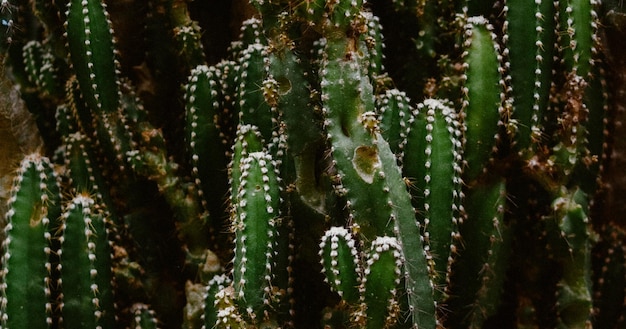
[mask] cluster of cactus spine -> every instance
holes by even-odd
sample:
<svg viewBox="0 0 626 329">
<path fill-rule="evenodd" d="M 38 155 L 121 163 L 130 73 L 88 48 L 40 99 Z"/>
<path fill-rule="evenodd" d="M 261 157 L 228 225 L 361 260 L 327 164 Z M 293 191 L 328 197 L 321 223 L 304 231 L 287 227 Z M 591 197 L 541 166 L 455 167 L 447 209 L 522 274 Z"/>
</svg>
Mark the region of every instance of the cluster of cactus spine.
<svg viewBox="0 0 626 329">
<path fill-rule="evenodd" d="M 27 155 L 14 173 L 6 210 L 0 290 L 0 328 L 155 328 L 490 328 L 495 327 L 576 328 L 624 326 L 626 311 L 624 230 L 614 223 L 605 223 L 596 218 L 596 193 L 602 186 L 602 167 L 610 148 L 610 99 L 600 41 L 601 5 L 594 0 L 464 1 L 263 0 L 237 1 L 234 9 L 251 12 L 222 59 L 213 59 L 202 5 L 184 0 L 151 0 L 145 5 L 97 0 L 1 0 L 0 5 L 0 38 L 5 76 L 21 91 L 24 104 L 35 118 L 44 146 Z M 382 35 L 386 23 L 413 32 L 411 50 Z M 129 8 L 142 15 L 142 31 L 127 29 L 114 17 Z M 145 52 L 132 58 L 133 51 L 119 39 L 141 40 Z"/>
</svg>

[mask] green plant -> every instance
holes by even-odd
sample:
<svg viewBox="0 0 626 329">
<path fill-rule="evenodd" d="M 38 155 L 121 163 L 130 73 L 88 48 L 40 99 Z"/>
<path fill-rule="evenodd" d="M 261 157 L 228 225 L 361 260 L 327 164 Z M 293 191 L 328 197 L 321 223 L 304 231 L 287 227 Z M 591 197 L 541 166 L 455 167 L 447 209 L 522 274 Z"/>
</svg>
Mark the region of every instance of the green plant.
<svg viewBox="0 0 626 329">
<path fill-rule="evenodd" d="M 233 3 L 233 11 L 253 13 L 241 25 L 240 35 L 223 53 L 216 50 L 220 32 L 210 29 L 203 3 L 180 0 L 123 1 L 105 4 L 102 0 L 35 1 L 1 1 L 0 6 L 5 71 L 4 79 L 19 87 L 23 103 L 6 98 L 15 113 L 23 106 L 34 116 L 43 144 L 28 153 L 15 173 L 7 207 L 3 247 L 0 321 L 5 328 L 27 327 L 318 328 L 490 328 L 494 327 L 577 328 L 622 326 L 625 313 L 624 229 L 599 219 L 597 192 L 602 187 L 602 167 L 610 150 L 612 114 L 598 14 L 608 10 L 593 1 L 380 1 L 260 0 Z M 3 112 L 3 119 L 15 127 L 22 119 Z M 386 25 L 403 28 L 383 38 Z M 2 134 L 17 138 L 14 129 Z"/>
</svg>

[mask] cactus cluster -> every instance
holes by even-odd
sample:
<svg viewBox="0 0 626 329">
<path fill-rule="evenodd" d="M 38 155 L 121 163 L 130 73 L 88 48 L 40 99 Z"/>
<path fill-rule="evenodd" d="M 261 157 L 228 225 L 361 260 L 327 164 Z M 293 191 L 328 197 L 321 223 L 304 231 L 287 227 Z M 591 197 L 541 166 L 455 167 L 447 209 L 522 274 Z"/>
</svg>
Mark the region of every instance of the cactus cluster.
<svg viewBox="0 0 626 329">
<path fill-rule="evenodd" d="M 4 99 L 2 134 L 17 141 L 5 151 L 26 153 L 1 195 L 7 195 L 0 274 L 0 328 L 591 328 L 622 328 L 626 322 L 626 234 L 620 224 L 601 219 L 603 170 L 612 146 L 611 86 L 602 41 L 603 14 L 610 9 L 593 0 L 479 1 L 250 0 L 232 2 L 232 22 L 237 35 L 219 50 L 220 31 L 210 29 L 210 10 L 229 10 L 220 2 L 212 9 L 186 0 L 114 1 L 92 0 L 1 0 L 0 5 L 0 49 L 3 53 L 2 93 L 11 83 L 22 100 Z M 27 109 L 38 127 L 22 133 L 24 113 Z M 41 144 L 23 144 L 21 133 L 41 137 Z"/>
</svg>

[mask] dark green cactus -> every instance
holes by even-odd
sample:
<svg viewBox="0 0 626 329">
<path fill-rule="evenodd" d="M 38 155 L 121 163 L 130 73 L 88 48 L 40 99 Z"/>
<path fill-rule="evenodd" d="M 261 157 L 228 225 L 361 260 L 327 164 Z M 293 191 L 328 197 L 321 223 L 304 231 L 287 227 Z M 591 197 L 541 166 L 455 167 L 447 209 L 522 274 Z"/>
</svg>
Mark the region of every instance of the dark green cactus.
<svg viewBox="0 0 626 329">
<path fill-rule="evenodd" d="M 602 175 L 612 151 L 618 108 L 611 97 L 624 92 L 617 78 L 607 79 L 608 73 L 624 68 L 608 53 L 607 25 L 624 34 L 617 3 L 602 5 L 593 0 L 523 1 L 438 1 L 272 0 L 196 2 L 180 0 L 121 1 L 71 0 L 58 2 L 4 0 L 0 2 L 0 47 L 4 64 L 2 85 L 12 83 L 38 127 L 21 133 L 44 137 L 40 151 L 25 156 L 19 168 L 0 182 L 13 181 L 13 187 L 0 187 L 8 202 L 4 224 L 0 318 L 2 328 L 452 328 L 620 328 L 624 325 L 626 268 L 624 222 L 604 220 L 606 194 L 597 194 L 607 185 Z M 24 124 L 16 114 L 21 103 L 2 99 L 0 141 L 24 138 L 15 131 Z M 16 151 L 14 146 L 0 148 L 1 154 Z"/>
</svg>

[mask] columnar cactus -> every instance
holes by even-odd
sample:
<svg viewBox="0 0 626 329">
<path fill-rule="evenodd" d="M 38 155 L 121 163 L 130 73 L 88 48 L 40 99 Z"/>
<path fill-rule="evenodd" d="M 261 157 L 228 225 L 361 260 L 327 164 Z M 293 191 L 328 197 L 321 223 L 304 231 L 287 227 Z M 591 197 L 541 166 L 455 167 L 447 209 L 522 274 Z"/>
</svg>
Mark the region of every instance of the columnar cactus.
<svg viewBox="0 0 626 329">
<path fill-rule="evenodd" d="M 4 61 L 2 87 L 9 81 L 21 92 L 22 103 L 2 100 L 2 106 L 26 106 L 38 127 L 26 133 L 43 137 L 43 145 L 27 156 L 0 188 L 7 200 L 1 259 L 0 318 L 1 328 L 452 328 L 607 328 L 624 326 L 626 263 L 624 224 L 602 218 L 602 174 L 612 147 L 615 108 L 610 95 L 623 93 L 607 75 L 615 61 L 605 53 L 604 26 L 623 27 L 618 20 L 602 21 L 605 11 L 617 18 L 620 7 L 591 0 L 423 1 L 289 0 L 213 1 L 211 5 L 183 0 L 114 1 L 96 0 L 38 1 L 1 0 L 0 5 L 0 49 Z M 17 138 L 15 111 L 1 109 L 1 139 Z"/>
</svg>

